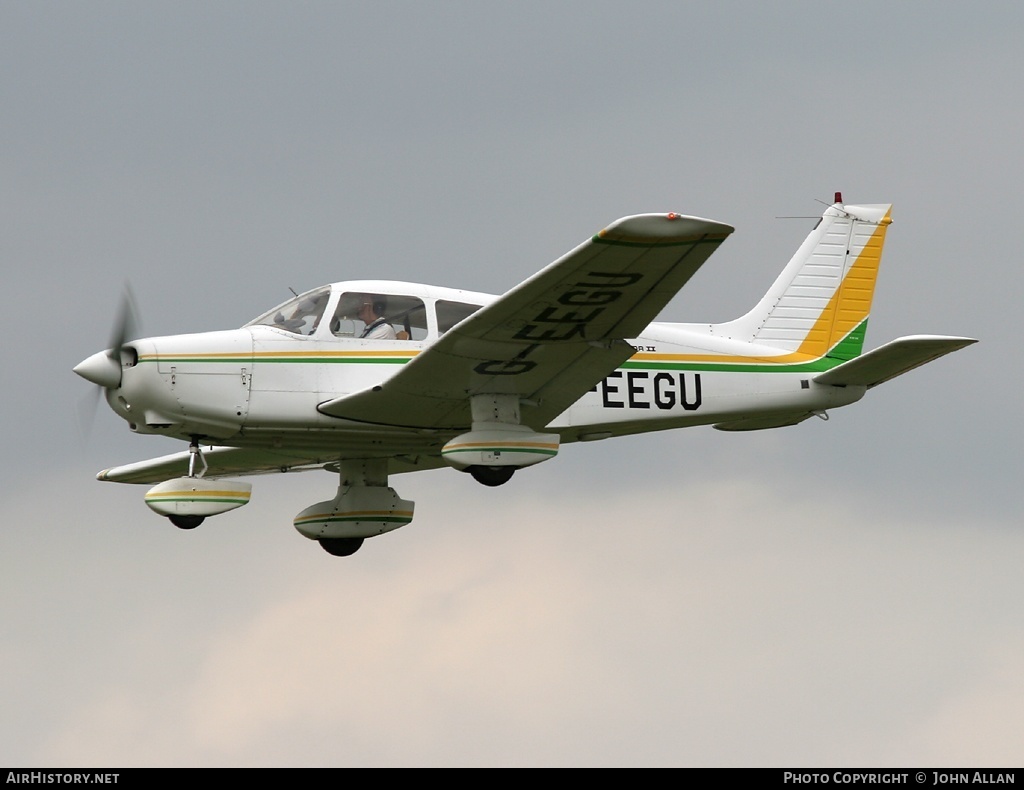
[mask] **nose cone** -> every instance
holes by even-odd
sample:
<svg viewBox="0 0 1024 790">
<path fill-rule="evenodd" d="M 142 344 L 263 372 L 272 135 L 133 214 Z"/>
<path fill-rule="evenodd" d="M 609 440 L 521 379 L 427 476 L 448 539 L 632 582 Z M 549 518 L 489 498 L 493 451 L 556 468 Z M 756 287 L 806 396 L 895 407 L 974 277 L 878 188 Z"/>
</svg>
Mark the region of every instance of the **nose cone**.
<svg viewBox="0 0 1024 790">
<path fill-rule="evenodd" d="M 120 359 L 114 356 L 108 351 L 102 351 L 92 355 L 73 368 L 74 372 L 85 379 L 107 389 L 115 389 L 120 385 L 122 372 Z"/>
</svg>

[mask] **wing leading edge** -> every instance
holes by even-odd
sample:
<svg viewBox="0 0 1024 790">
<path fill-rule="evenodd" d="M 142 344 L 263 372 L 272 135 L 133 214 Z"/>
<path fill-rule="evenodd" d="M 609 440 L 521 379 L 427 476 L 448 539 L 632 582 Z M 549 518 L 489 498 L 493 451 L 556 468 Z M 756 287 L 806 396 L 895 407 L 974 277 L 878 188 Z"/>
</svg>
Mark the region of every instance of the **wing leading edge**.
<svg viewBox="0 0 1024 790">
<path fill-rule="evenodd" d="M 477 394 L 515 394 L 522 401 L 522 423 L 539 430 L 635 353 L 625 339 L 638 336 L 733 230 L 732 226 L 710 220 L 674 214 L 644 214 L 621 219 L 451 329 L 441 339 L 382 385 L 321 403 L 318 408 L 323 414 L 360 422 L 417 428 L 458 429 L 470 426 L 470 396 Z"/>
<path fill-rule="evenodd" d="M 207 464 L 206 479 L 218 479 L 228 477 L 306 471 L 325 468 L 336 471 L 339 453 L 335 451 L 307 452 L 295 450 L 260 448 L 242 448 L 219 446 L 203 448 L 203 457 Z M 105 469 L 97 474 L 97 479 L 103 481 L 136 484 L 153 484 L 188 474 L 190 451 L 183 451 L 164 456 Z M 438 468 L 444 466 L 439 454 L 422 453 L 415 455 L 395 455 L 388 459 L 388 474 L 394 474 Z"/>
</svg>

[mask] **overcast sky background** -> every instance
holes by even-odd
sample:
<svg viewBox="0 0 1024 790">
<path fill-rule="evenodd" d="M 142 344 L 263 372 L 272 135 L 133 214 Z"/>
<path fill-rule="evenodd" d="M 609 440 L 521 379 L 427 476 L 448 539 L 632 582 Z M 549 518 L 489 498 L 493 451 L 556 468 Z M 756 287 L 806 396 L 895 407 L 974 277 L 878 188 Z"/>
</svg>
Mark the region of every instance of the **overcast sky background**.
<svg viewBox="0 0 1024 790">
<path fill-rule="evenodd" d="M 166 3 L 0 2 L 0 258 L 5 284 L 2 405 L 7 458 L 0 487 L 0 765 L 1020 765 L 1024 747 L 1024 601 L 1020 397 L 1020 201 L 1024 9 L 1018 3 L 616 3 L 588 2 Z M 755 303 L 814 223 L 781 215 L 818 215 L 837 189 L 847 201 L 895 203 L 867 344 L 921 332 L 973 335 L 983 342 L 871 392 L 861 403 L 789 429 L 731 436 L 705 428 L 564 448 L 556 460 L 493 491 L 449 470 L 392 479 L 401 496 L 417 501 L 416 522 L 337 560 L 291 528 L 296 512 L 335 493 L 336 478 L 323 473 L 255 478 L 252 504 L 184 534 L 145 508 L 142 488 L 96 483 L 97 469 L 179 449 L 167 439 L 135 436 L 103 406 L 84 445 L 76 415 L 92 391 L 70 368 L 107 344 L 124 280 L 131 279 L 147 335 L 236 327 L 297 291 L 344 278 L 400 278 L 499 294 L 624 214 L 673 210 L 725 221 L 738 229 L 662 316 L 667 320 L 730 320 Z"/>
</svg>

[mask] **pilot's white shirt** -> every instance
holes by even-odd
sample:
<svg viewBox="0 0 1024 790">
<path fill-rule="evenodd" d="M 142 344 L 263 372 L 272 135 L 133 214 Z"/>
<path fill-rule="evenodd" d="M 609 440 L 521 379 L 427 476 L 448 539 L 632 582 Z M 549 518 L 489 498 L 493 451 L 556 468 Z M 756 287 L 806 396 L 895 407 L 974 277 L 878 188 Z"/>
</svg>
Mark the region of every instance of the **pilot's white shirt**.
<svg viewBox="0 0 1024 790">
<path fill-rule="evenodd" d="M 380 318 L 368 326 L 362 333 L 361 338 L 366 339 L 378 339 L 395 340 L 397 336 L 393 327 L 382 318 Z"/>
</svg>

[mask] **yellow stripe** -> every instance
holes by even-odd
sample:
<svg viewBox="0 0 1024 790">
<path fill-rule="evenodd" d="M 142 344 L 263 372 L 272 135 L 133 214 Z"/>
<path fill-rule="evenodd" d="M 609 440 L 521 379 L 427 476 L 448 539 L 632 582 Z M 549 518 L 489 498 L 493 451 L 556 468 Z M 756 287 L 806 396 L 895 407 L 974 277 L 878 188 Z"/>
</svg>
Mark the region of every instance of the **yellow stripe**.
<svg viewBox="0 0 1024 790">
<path fill-rule="evenodd" d="M 192 498 L 217 497 L 243 498 L 248 500 L 251 496 L 251 493 L 235 491 L 171 491 L 167 492 L 146 493 L 145 500 L 158 499 L 165 497 L 187 497 Z"/>
<path fill-rule="evenodd" d="M 171 351 L 167 351 L 156 354 L 140 355 L 140 361 L 151 361 L 163 358 L 182 357 L 190 359 L 222 360 L 227 361 L 270 357 L 279 358 L 298 357 L 343 358 L 350 357 L 363 358 L 386 357 L 390 358 L 405 357 L 413 357 L 419 354 L 418 350 L 398 351 L 262 351 L 234 353 Z"/>
<path fill-rule="evenodd" d="M 256 357 L 293 357 L 297 356 L 306 357 L 338 358 L 353 357 L 409 357 L 416 356 L 420 351 L 408 350 L 400 350 L 396 351 L 321 351 L 317 352 L 303 351 L 283 351 L 269 352 L 257 351 L 252 355 Z"/>
<path fill-rule="evenodd" d="M 651 353 L 638 353 L 631 357 L 631 361 L 667 362 L 692 362 L 748 364 L 752 362 L 765 363 L 787 363 L 812 361 L 819 357 L 793 352 L 770 356 L 753 355 L 745 356 L 710 354 L 673 354 Z"/>
<path fill-rule="evenodd" d="M 888 211 L 869 239 L 797 351 L 806 357 L 818 358 L 824 356 L 828 351 L 868 317 L 887 229 L 892 220 Z"/>
</svg>

